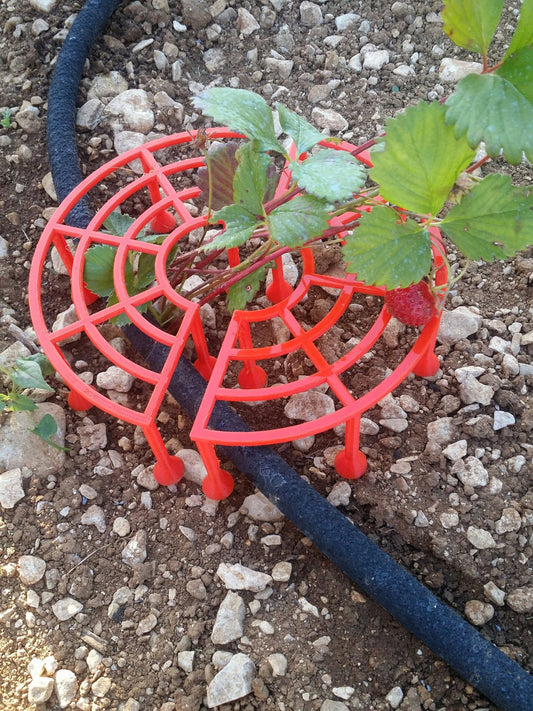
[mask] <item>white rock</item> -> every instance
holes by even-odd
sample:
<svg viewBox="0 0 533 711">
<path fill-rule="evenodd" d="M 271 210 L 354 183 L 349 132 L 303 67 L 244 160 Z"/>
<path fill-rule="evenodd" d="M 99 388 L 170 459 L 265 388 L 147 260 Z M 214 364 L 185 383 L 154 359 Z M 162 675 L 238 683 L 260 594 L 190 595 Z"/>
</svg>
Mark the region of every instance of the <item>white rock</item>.
<svg viewBox="0 0 533 711">
<path fill-rule="evenodd" d="M 482 325 L 482 316 L 475 313 L 465 306 L 460 306 L 452 311 L 443 310 L 438 335 L 438 341 L 443 344 L 451 345 L 476 333 Z"/>
<path fill-rule="evenodd" d="M 272 577 L 274 581 L 279 582 L 286 582 L 290 579 L 292 572 L 292 565 L 290 562 L 282 561 L 275 564 L 272 570 Z"/>
<path fill-rule="evenodd" d="M 489 347 L 496 352 L 502 354 L 511 353 L 512 349 L 512 344 L 499 336 L 493 336 L 489 343 Z"/>
<path fill-rule="evenodd" d="M 44 677 L 35 677 L 30 683 L 28 689 L 28 700 L 30 704 L 44 704 L 51 696 L 54 689 L 54 681 L 52 678 Z"/>
<path fill-rule="evenodd" d="M 68 597 L 60 600 L 52 604 L 52 610 L 55 616 L 61 621 L 68 620 L 83 610 L 83 604 L 72 598 Z"/>
<path fill-rule="evenodd" d="M 494 607 L 489 603 L 477 600 L 470 600 L 465 605 L 465 615 L 471 623 L 477 626 L 482 626 L 492 619 L 494 615 Z"/>
<path fill-rule="evenodd" d="M 95 697 L 100 698 L 104 698 L 110 690 L 111 686 L 111 679 L 105 677 L 101 677 L 91 684 L 91 692 Z"/>
<path fill-rule="evenodd" d="M 28 664 L 27 669 L 32 679 L 36 679 L 42 676 L 44 672 L 44 661 L 37 657 L 33 657 Z"/>
<path fill-rule="evenodd" d="M 30 0 L 30 5 L 35 9 L 40 12 L 47 13 L 51 12 L 57 4 L 57 0 Z"/>
<path fill-rule="evenodd" d="M 20 468 L 16 468 L 0 474 L 0 505 L 5 509 L 12 509 L 20 500 L 24 498 L 25 494 L 22 484 L 22 472 Z"/>
<path fill-rule="evenodd" d="M 310 435 L 310 436 L 298 439 L 292 441 L 292 446 L 297 450 L 301 452 L 305 453 L 311 450 L 314 445 L 316 439 L 314 435 Z"/>
<path fill-rule="evenodd" d="M 471 526 L 467 530 L 466 535 L 469 542 L 477 548 L 482 550 L 495 547 L 496 543 L 491 533 L 483 529 Z"/>
<path fill-rule="evenodd" d="M 509 378 L 512 378 L 520 374 L 520 364 L 516 357 L 510 353 L 506 353 L 503 357 L 502 362 L 502 371 L 505 376 Z"/>
<path fill-rule="evenodd" d="M 467 440 L 464 439 L 450 444 L 443 449 L 443 453 L 446 458 L 453 462 L 454 462 L 465 457 L 467 453 L 467 447 L 468 445 Z"/>
<path fill-rule="evenodd" d="M 494 582 L 490 581 L 483 586 L 486 597 L 492 602 L 499 606 L 503 606 L 504 604 L 506 595 L 504 591 L 499 588 Z"/>
<path fill-rule="evenodd" d="M 478 62 L 465 61 L 453 58 L 443 58 L 439 67 L 439 80 L 445 82 L 456 83 L 466 76 L 473 73 L 479 74 L 482 70 L 482 64 Z"/>
<path fill-rule="evenodd" d="M 138 132 L 145 135 L 149 133 L 153 126 L 155 121 L 154 116 L 147 93 L 141 89 L 128 89 L 111 100 L 105 107 L 104 112 L 106 115 L 119 118 L 121 122 L 121 127 L 131 131 Z"/>
<path fill-rule="evenodd" d="M 332 693 L 336 696 L 343 699 L 348 700 L 352 696 L 355 691 L 355 687 L 345 686 L 340 687 L 332 687 Z"/>
<path fill-rule="evenodd" d="M 393 432 L 399 433 L 403 432 L 407 428 L 409 424 L 407 420 L 402 418 L 391 418 L 389 419 L 380 419 L 379 422 L 380 425 Z"/>
<path fill-rule="evenodd" d="M 307 422 L 311 422 L 316 420 L 335 411 L 335 403 L 331 397 L 323 393 L 312 390 L 304 392 L 298 393 L 291 396 L 284 409 L 284 413 L 287 418 L 297 420 L 302 420 Z"/>
<path fill-rule="evenodd" d="M 90 673 L 92 674 L 96 672 L 102 662 L 103 655 L 95 649 L 91 649 L 87 655 L 85 660 L 87 664 Z"/>
<path fill-rule="evenodd" d="M 278 653 L 272 653 L 266 658 L 271 667 L 272 671 L 274 677 L 281 676 L 285 676 L 287 671 L 288 665 L 288 661 L 284 654 Z"/>
<path fill-rule="evenodd" d="M 339 15 L 335 18 L 335 22 L 336 28 L 338 32 L 342 32 L 352 27 L 360 20 L 360 16 L 354 13 L 347 13 Z"/>
<path fill-rule="evenodd" d="M 118 71 L 112 71 L 105 74 L 99 74 L 95 76 L 88 91 L 88 99 L 96 98 L 100 99 L 114 97 L 124 92 L 128 89 L 128 82 Z"/>
<path fill-rule="evenodd" d="M 448 529 L 457 527 L 459 524 L 459 517 L 456 511 L 450 509 L 450 510 L 443 512 L 439 515 L 439 519 L 443 528 Z"/>
<path fill-rule="evenodd" d="M 314 107 L 312 111 L 312 122 L 320 128 L 327 129 L 335 132 L 344 131 L 348 128 L 349 124 L 347 120 L 339 113 L 332 109 L 327 109 L 319 107 Z"/>
<path fill-rule="evenodd" d="M 217 575 L 227 589 L 234 590 L 250 590 L 256 592 L 263 590 L 272 581 L 272 577 L 268 574 L 253 570 L 239 564 L 231 564 L 221 563 L 217 570 Z"/>
<path fill-rule="evenodd" d="M 281 521 L 285 518 L 281 511 L 260 492 L 256 492 L 258 493 L 247 496 L 244 500 L 239 510 L 240 513 L 256 521 L 267 522 L 276 522 Z"/>
<path fill-rule="evenodd" d="M 131 528 L 129 521 L 123 517 L 119 517 L 114 520 L 113 525 L 113 532 L 122 537 L 129 535 Z"/>
<path fill-rule="evenodd" d="M 451 417 L 442 417 L 427 424 L 427 437 L 430 442 L 434 442 L 441 446 L 450 443 L 455 438 L 456 432 L 456 427 Z"/>
<path fill-rule="evenodd" d="M 303 612 L 311 615 L 318 618 L 320 615 L 317 607 L 311 603 L 303 596 L 298 599 L 298 605 Z"/>
<path fill-rule="evenodd" d="M 287 79 L 290 75 L 294 66 L 294 61 L 285 59 L 281 59 L 274 57 L 267 57 L 265 61 L 266 66 L 269 71 L 277 75 L 279 79 Z"/>
<path fill-rule="evenodd" d="M 302 1 L 299 10 L 301 23 L 306 27 L 312 28 L 322 24 L 323 18 L 321 9 L 318 4 L 306 0 Z"/>
<path fill-rule="evenodd" d="M 78 690 L 78 684 L 76 676 L 70 669 L 60 669 L 55 673 L 54 684 L 55 693 L 60 708 L 67 708 L 76 697 Z"/>
<path fill-rule="evenodd" d="M 207 475 L 207 471 L 198 450 L 188 449 L 182 449 L 177 452 L 177 456 L 183 461 L 185 469 L 184 470 L 184 478 L 200 486 Z"/>
<path fill-rule="evenodd" d="M 505 427 L 513 425 L 516 421 L 514 416 L 512 413 L 499 410 L 494 411 L 494 416 L 493 429 L 496 431 L 503 429 Z"/>
<path fill-rule="evenodd" d="M 18 565 L 20 580 L 25 585 L 32 585 L 41 580 L 44 575 L 46 568 L 46 562 L 41 558 L 31 555 L 23 555 L 18 560 Z"/>
<path fill-rule="evenodd" d="M 107 445 L 107 432 L 105 423 L 93 423 L 87 419 L 86 419 L 84 424 L 77 428 L 77 432 L 80 439 L 80 443 L 81 447 L 90 451 L 95 451 L 100 449 L 104 449 Z"/>
<path fill-rule="evenodd" d="M 533 587 L 522 587 L 516 589 L 508 594 L 506 600 L 507 605 L 516 612 L 521 613 L 530 613 L 533 609 Z"/>
<path fill-rule="evenodd" d="M 495 532 L 498 534 L 504 534 L 510 532 L 517 532 L 521 527 L 522 522 L 520 513 L 514 508 L 509 507 L 504 509 L 503 510 L 500 518 L 495 525 Z"/>
<path fill-rule="evenodd" d="M 82 515 L 80 521 L 83 525 L 94 525 L 100 533 L 104 533 L 106 529 L 105 512 L 100 506 L 93 504 L 87 508 L 87 509 Z"/>
<path fill-rule="evenodd" d="M 476 378 L 469 374 L 460 385 L 459 390 L 460 397 L 463 403 L 468 404 L 478 403 L 484 405 L 489 405 L 491 402 L 494 395 L 494 390 L 489 386 L 479 382 Z"/>
<path fill-rule="evenodd" d="M 218 706 L 241 698 L 248 695 L 252 689 L 252 683 L 255 673 L 255 666 L 250 657 L 242 653 L 238 653 L 233 656 L 226 666 L 225 666 L 215 676 L 209 684 L 207 690 L 207 702 L 208 708 L 213 708 Z"/>
<path fill-rule="evenodd" d="M 470 376 L 477 378 L 484 374 L 486 371 L 485 367 L 471 365 L 458 368 L 454 370 L 454 375 L 457 380 L 460 384 L 462 383 Z"/>
<path fill-rule="evenodd" d="M 154 491 L 159 488 L 159 484 L 155 478 L 154 473 L 154 466 L 150 464 L 150 466 L 142 468 L 141 470 L 137 475 L 136 479 L 139 486 L 150 491 Z"/>
<path fill-rule="evenodd" d="M 227 59 L 223 50 L 217 47 L 212 47 L 204 52 L 201 56 L 207 70 L 212 73 L 221 72 L 227 63 Z"/>
<path fill-rule="evenodd" d="M 75 305 L 73 303 L 68 309 L 58 314 L 52 326 L 52 330 L 54 333 L 73 324 L 78 321 L 78 318 Z M 62 345 L 77 342 L 81 337 L 81 331 L 79 331 L 61 340 Z"/>
<path fill-rule="evenodd" d="M 237 13 L 238 11 L 237 20 L 237 28 L 240 35 L 244 36 L 248 36 L 261 28 L 259 24 L 251 13 L 247 10 L 245 8 L 239 7 Z"/>
<path fill-rule="evenodd" d="M 389 62 L 389 51 L 385 50 L 377 50 L 364 52 L 363 68 L 371 70 L 380 70 L 383 66 Z"/>
<path fill-rule="evenodd" d="M 177 663 L 180 668 L 188 674 L 192 672 L 194 667 L 194 660 L 195 652 L 191 650 L 184 650 L 177 653 Z"/>
<path fill-rule="evenodd" d="M 145 530 L 140 530 L 135 533 L 131 540 L 127 543 L 122 552 L 122 559 L 125 564 L 131 566 L 145 561 L 147 556 L 147 534 Z"/>
<path fill-rule="evenodd" d="M 402 691 L 401 687 L 397 686 L 391 689 L 386 696 L 385 699 L 388 702 L 392 709 L 397 709 L 401 703 L 404 697 L 403 691 Z"/>
<path fill-rule="evenodd" d="M 140 620 L 136 628 L 136 636 L 140 637 L 152 631 L 157 625 L 158 619 L 154 613 L 150 613 Z"/>
<path fill-rule="evenodd" d="M 347 705 L 340 701 L 330 700 L 329 699 L 324 701 L 320 708 L 320 711 L 350 711 Z"/>
<path fill-rule="evenodd" d="M 469 456 L 464 461 L 464 467 L 458 467 L 457 471 L 453 471 L 463 484 L 472 487 L 483 487 L 487 485 L 489 480 L 488 472 L 479 459 L 473 456 Z"/>
<path fill-rule="evenodd" d="M 104 105 L 98 98 L 93 98 L 84 103 L 77 111 L 76 116 L 76 126 L 83 130 L 94 130 L 100 121 L 104 110 Z"/>
<path fill-rule="evenodd" d="M 327 498 L 328 501 L 334 506 L 348 506 L 352 491 L 351 484 L 347 481 L 340 481 L 335 483 Z"/>
<path fill-rule="evenodd" d="M 361 417 L 360 424 L 360 433 L 364 435 L 369 435 L 373 436 L 379 433 L 379 425 L 373 421 L 369 418 L 365 417 Z"/>
<path fill-rule="evenodd" d="M 129 392 L 135 380 L 134 376 L 118 367 L 113 365 L 111 366 L 105 371 L 98 373 L 96 377 L 96 384 L 100 387 L 106 390 L 114 390 L 118 392 L 125 393 Z"/>
</svg>

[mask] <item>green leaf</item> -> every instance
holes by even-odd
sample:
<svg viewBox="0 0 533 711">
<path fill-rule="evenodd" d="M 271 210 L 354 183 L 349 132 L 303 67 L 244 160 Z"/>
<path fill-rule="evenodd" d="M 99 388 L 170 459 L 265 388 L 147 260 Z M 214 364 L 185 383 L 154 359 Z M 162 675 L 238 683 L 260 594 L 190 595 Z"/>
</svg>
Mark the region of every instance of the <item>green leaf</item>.
<svg viewBox="0 0 533 711">
<path fill-rule="evenodd" d="M 242 207 L 254 215 L 260 216 L 264 215 L 263 202 L 267 185 L 267 169 L 270 164 L 270 156 L 255 150 L 252 143 L 245 143 L 238 150 L 236 154 L 238 165 L 233 182 L 234 194 L 234 203 Z"/>
<path fill-rule="evenodd" d="M 137 272 L 135 280 L 135 293 L 139 293 L 151 284 L 155 279 L 155 255 L 144 253 L 140 253 L 138 261 Z M 171 263 L 172 256 L 167 262 Z"/>
<path fill-rule="evenodd" d="M 413 220 L 408 219 L 404 222 L 393 209 L 386 206 L 375 207 L 370 213 L 362 213 L 359 226 L 347 236 L 343 251 L 348 273 L 356 273 L 358 278 L 368 284 L 373 284 L 391 289 L 419 282 L 431 270 L 431 259 L 430 238 L 427 228 Z"/>
<path fill-rule="evenodd" d="M 488 176 L 469 192 L 459 204 L 453 207 L 441 223 L 443 232 L 459 247 L 464 254 L 474 260 L 481 259 L 488 261 L 512 256 L 518 251 L 527 247 L 533 243 L 533 194 L 531 189 L 514 187 L 509 176 L 493 174 Z"/>
<path fill-rule="evenodd" d="M 37 409 L 37 406 L 30 397 L 22 394 L 18 394 L 17 396 L 9 399 L 8 402 L 7 409 L 14 412 L 21 411 L 32 411 Z"/>
<path fill-rule="evenodd" d="M 366 179 L 366 171 L 362 164 L 354 157 L 344 151 L 338 151 L 331 149 L 325 149 L 311 156 L 301 163 L 293 162 L 290 165 L 293 177 L 299 185 L 309 193 L 332 202 L 348 199 L 362 187 Z"/>
<path fill-rule="evenodd" d="M 237 310 L 244 309 L 249 302 L 253 299 L 266 275 L 266 267 L 264 266 L 257 269 L 230 286 L 228 289 L 227 307 L 230 312 Z"/>
<path fill-rule="evenodd" d="M 499 21 L 503 6 L 505 0 L 444 0 L 444 8 L 442 12 L 442 18 L 444 23 L 443 30 L 455 44 L 463 48 L 480 53 L 485 57 Z"/>
<path fill-rule="evenodd" d="M 523 0 L 520 10 L 520 14 L 517 26 L 506 54 L 506 57 L 525 46 L 533 44 L 533 0 Z"/>
<path fill-rule="evenodd" d="M 294 140 L 299 155 L 308 151 L 320 142 L 327 138 L 303 118 L 280 103 L 276 103 L 275 107 L 278 111 L 280 124 L 284 132 Z"/>
<path fill-rule="evenodd" d="M 465 136 L 471 147 L 476 147 L 480 141 L 484 141 L 488 155 L 495 158 L 502 150 L 506 159 L 512 164 L 520 163 L 524 154 L 529 161 L 533 161 L 533 133 L 531 129 L 533 122 L 533 46 L 520 48 L 493 73 L 480 75 L 471 74 L 463 78 L 457 86 L 456 92 L 447 99 L 445 106 L 447 123 L 454 124 L 455 135 L 459 137 Z"/>
<path fill-rule="evenodd" d="M 256 142 L 258 150 L 265 151 L 271 150 L 283 154 L 283 150 L 278 142 L 275 133 L 272 112 L 264 99 L 255 93 L 241 89 L 214 87 L 204 91 L 192 99 L 193 105 L 205 115 L 213 118 L 217 123 L 228 126 L 232 130 L 243 134 L 251 140 Z"/>
<path fill-rule="evenodd" d="M 297 195 L 296 197 L 274 209 L 268 216 L 267 221 L 271 237 L 276 242 L 281 245 L 294 247 L 301 246 L 312 238 L 320 236 L 328 227 L 328 210 L 329 206 L 327 202 L 311 195 Z"/>
<path fill-rule="evenodd" d="M 214 238 L 212 242 L 207 246 L 209 250 L 239 246 L 245 243 L 262 223 L 252 214 L 240 206 L 236 205 L 229 205 L 216 212 L 213 216 L 210 222 L 214 224 L 219 222 L 223 222 L 225 226 L 225 230 Z"/>
<path fill-rule="evenodd" d="M 231 141 L 216 147 L 208 153 L 209 167 L 211 174 L 211 210 L 217 210 L 227 205 L 233 204 L 233 183 L 238 164 L 235 154 L 240 145 L 235 141 Z M 209 168 L 205 166 L 198 169 L 196 180 L 198 186 L 203 192 L 205 201 L 209 200 Z"/>
<path fill-rule="evenodd" d="M 106 245 L 92 245 L 85 254 L 84 281 L 88 289 L 99 296 L 103 297 L 107 297 L 114 293 L 113 267 L 117 249 L 114 247 Z"/>
<path fill-rule="evenodd" d="M 104 227 L 108 233 L 117 236 L 124 236 L 126 232 L 135 220 L 127 214 L 123 214 L 117 210 L 115 210 L 107 217 L 103 224 Z"/>
<path fill-rule="evenodd" d="M 30 431 L 38 436 L 48 444 L 57 449 L 64 451 L 69 451 L 68 448 L 62 447 L 52 440 L 51 437 L 57 433 L 58 429 L 57 424 L 53 416 L 49 414 L 45 414 L 34 428 L 30 430 Z"/>
<path fill-rule="evenodd" d="M 41 372 L 44 377 L 51 375 L 55 372 L 55 369 L 50 362 L 44 353 L 39 352 L 34 354 L 27 356 L 22 359 L 23 360 L 35 361 L 39 365 Z"/>
<path fill-rule="evenodd" d="M 456 138 L 452 127 L 445 125 L 444 109 L 437 101 L 430 104 L 421 101 L 417 106 L 407 108 L 405 113 L 386 121 L 385 150 L 372 154 L 374 166 L 370 173 L 371 178 L 381 186 L 381 196 L 392 203 L 408 210 L 423 214 L 438 214 L 457 178 L 473 159 L 474 154 L 463 137 Z"/>
<path fill-rule="evenodd" d="M 23 388 L 40 389 L 46 390 L 50 392 L 54 392 L 53 388 L 49 386 L 44 379 L 42 373 L 39 363 L 33 360 L 18 358 L 16 361 L 16 366 L 11 372 L 10 376 L 13 383 Z"/>
</svg>

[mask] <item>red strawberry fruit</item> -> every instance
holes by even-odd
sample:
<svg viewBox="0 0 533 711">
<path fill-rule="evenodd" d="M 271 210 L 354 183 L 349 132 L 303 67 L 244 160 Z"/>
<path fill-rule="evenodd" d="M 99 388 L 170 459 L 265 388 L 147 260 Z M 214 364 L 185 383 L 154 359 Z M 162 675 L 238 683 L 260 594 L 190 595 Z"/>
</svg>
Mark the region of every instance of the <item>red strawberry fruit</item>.
<svg viewBox="0 0 533 711">
<path fill-rule="evenodd" d="M 424 280 L 416 284 L 413 284 L 405 288 L 399 288 L 385 292 L 385 303 L 390 314 L 406 325 L 411 326 L 423 326 L 434 316 L 436 309 L 435 299 L 429 288 L 428 284 Z"/>
</svg>

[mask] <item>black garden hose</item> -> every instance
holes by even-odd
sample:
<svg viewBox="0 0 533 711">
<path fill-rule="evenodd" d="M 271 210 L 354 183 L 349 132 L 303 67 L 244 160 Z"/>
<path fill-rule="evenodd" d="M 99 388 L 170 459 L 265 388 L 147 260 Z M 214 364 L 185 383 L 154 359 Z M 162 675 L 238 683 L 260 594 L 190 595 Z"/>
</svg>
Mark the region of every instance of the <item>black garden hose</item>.
<svg viewBox="0 0 533 711">
<path fill-rule="evenodd" d="M 328 557 L 355 582 L 420 640 L 503 711 L 533 711 L 533 677 L 485 638 L 387 555 L 309 485 L 270 447 L 221 447 L 218 453 L 231 461 Z M 53 178 L 59 198 L 63 198 L 82 180 L 75 144 L 75 106 L 78 82 L 90 46 L 118 4 L 118 0 L 88 0 L 75 21 L 60 53 L 52 80 L 48 103 L 48 147 Z M 188 360 L 181 357 L 168 390 L 192 419 L 196 415 L 207 384 Z M 154 371 L 160 371 L 167 358 L 169 348 L 152 340 L 131 323 L 124 328 L 125 335 Z M 217 403 L 210 422 L 216 430 L 249 431 L 248 427 L 226 403 Z M 69 215 L 70 224 L 85 228 L 94 214 L 88 201 L 79 204 Z"/>
</svg>

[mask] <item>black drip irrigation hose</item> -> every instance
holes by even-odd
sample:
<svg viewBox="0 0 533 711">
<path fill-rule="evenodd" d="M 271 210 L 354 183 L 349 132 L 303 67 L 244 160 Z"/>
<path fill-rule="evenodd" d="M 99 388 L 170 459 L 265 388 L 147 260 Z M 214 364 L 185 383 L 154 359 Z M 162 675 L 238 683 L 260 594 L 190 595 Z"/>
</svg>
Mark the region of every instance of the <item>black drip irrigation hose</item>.
<svg viewBox="0 0 533 711">
<path fill-rule="evenodd" d="M 486 639 L 365 536 L 362 532 L 300 477 L 282 458 L 269 447 L 221 447 L 218 454 L 228 459 L 302 531 L 315 545 L 359 586 L 461 676 L 503 711 L 533 711 L 533 677 Z M 75 143 L 75 105 L 79 80 L 90 47 L 119 3 L 118 0 L 88 0 L 78 15 L 65 41 L 57 62 L 48 99 L 48 147 L 53 178 L 59 198 L 64 198 L 82 179 Z M 207 384 L 189 361 L 181 357 L 168 390 L 192 419 L 196 414 Z M 131 343 L 154 371 L 159 372 L 166 361 L 169 351 L 166 346 L 155 342 L 131 323 L 123 329 Z M 217 430 L 246 431 L 250 429 L 226 403 L 216 403 L 210 423 Z M 68 217 L 69 224 L 85 228 L 94 214 L 88 201 L 80 202 Z"/>
</svg>

